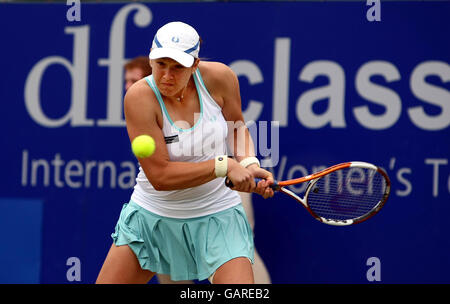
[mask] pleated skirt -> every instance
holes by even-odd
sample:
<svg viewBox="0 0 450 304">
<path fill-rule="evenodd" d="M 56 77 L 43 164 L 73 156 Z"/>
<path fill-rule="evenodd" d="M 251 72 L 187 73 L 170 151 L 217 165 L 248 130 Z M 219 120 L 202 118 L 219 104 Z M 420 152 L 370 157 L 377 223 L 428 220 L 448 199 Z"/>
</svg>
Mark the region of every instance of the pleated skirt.
<svg viewBox="0 0 450 304">
<path fill-rule="evenodd" d="M 165 217 L 152 213 L 131 201 L 123 206 L 120 216 L 115 228 L 115 232 L 111 235 L 116 246 L 128 245 L 136 255 L 142 269 L 146 269 L 157 273 L 170 275 L 172 280 L 204 280 L 210 276 L 223 264 L 236 257 L 247 257 L 253 264 L 254 258 L 254 250 L 253 233 L 241 204 L 213 214 L 194 218 L 182 219 Z"/>
</svg>

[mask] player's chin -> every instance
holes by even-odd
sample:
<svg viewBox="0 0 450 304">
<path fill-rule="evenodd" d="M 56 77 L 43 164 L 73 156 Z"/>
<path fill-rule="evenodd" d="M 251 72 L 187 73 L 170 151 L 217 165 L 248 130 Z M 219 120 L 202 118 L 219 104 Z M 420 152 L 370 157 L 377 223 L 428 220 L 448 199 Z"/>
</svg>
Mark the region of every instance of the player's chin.
<svg viewBox="0 0 450 304">
<path fill-rule="evenodd" d="M 170 97 L 174 97 L 178 91 L 178 88 L 174 85 L 162 84 L 164 85 L 159 85 L 161 86 L 160 91 L 164 96 Z"/>
</svg>

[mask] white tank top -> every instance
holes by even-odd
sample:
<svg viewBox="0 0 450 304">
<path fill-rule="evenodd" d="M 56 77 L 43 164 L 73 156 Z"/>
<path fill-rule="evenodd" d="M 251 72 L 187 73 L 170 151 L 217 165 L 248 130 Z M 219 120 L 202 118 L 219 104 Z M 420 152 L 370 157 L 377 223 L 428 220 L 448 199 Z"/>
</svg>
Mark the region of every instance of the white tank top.
<svg viewBox="0 0 450 304">
<path fill-rule="evenodd" d="M 212 98 L 202 80 L 198 68 L 194 74 L 194 80 L 200 105 L 200 113 L 196 113 L 194 127 L 180 128 L 179 122 L 175 125 L 168 113 L 161 95 L 155 83 L 152 74 L 145 79 L 155 93 L 163 114 L 163 126 L 162 130 L 165 138 L 170 160 L 180 162 L 200 162 L 212 159 L 216 156 L 227 154 L 226 140 L 228 129 L 220 107 Z M 202 216 L 218 212 L 234 206 L 240 203 L 240 197 L 237 192 L 225 187 L 224 178 L 217 178 L 204 184 L 194 187 L 180 190 L 164 191 L 157 191 L 147 179 L 141 166 L 139 170 L 131 200 L 145 209 L 162 216 L 177 218 L 190 218 Z"/>
</svg>

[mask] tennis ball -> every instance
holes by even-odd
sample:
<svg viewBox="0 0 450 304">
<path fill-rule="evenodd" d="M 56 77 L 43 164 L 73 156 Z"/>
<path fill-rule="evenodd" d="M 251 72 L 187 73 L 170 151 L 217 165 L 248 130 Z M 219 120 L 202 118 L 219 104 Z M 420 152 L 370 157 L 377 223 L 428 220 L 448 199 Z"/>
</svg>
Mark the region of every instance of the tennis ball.
<svg viewBox="0 0 450 304">
<path fill-rule="evenodd" d="M 155 149 L 155 142 L 153 138 L 151 136 L 147 135 L 140 135 L 136 137 L 135 137 L 133 141 L 132 142 L 132 150 L 135 156 L 141 158 L 145 158 L 150 156 L 154 153 Z"/>
</svg>

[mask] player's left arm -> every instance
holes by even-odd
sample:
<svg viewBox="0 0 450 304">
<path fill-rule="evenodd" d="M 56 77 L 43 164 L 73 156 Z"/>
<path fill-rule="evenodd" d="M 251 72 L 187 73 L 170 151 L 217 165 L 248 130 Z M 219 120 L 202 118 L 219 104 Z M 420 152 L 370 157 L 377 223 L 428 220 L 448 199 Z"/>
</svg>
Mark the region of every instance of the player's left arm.
<svg viewBox="0 0 450 304">
<path fill-rule="evenodd" d="M 229 126 L 229 143 L 230 147 L 233 151 L 235 159 L 239 162 L 248 157 L 255 156 L 254 144 L 248 129 L 245 124 L 241 107 L 241 101 L 239 83 L 236 75 L 227 65 L 219 65 L 216 68 L 220 69 L 215 73 L 216 77 L 220 76 L 220 95 L 223 102 L 222 111 L 223 115 Z M 253 164 L 247 167 L 252 173 L 254 177 L 263 179 L 258 184 L 255 192 L 264 196 L 265 198 L 273 196 L 273 190 L 269 187 L 273 182 L 273 177 L 271 172 L 261 168 L 257 164 Z"/>
</svg>

